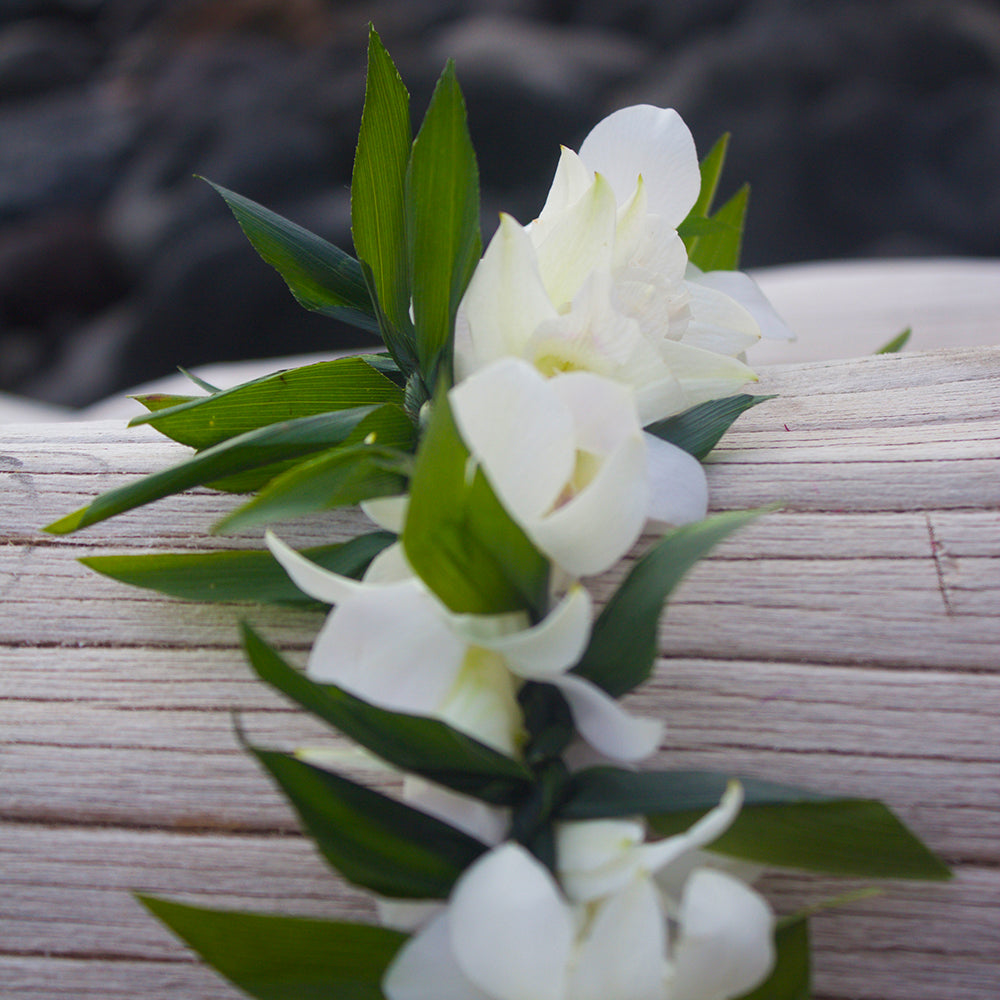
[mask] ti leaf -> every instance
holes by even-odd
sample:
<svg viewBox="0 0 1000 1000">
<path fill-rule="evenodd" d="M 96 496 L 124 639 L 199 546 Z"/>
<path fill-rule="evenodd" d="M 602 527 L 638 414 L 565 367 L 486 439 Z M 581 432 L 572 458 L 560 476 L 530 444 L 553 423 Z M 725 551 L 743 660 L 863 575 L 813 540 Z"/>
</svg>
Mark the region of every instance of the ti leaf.
<svg viewBox="0 0 1000 1000">
<path fill-rule="evenodd" d="M 723 513 L 670 532 L 638 561 L 596 620 L 587 650 L 573 672 L 592 681 L 614 697 L 621 697 L 649 678 L 657 655 L 657 631 L 660 614 L 667 597 L 691 567 L 725 537 L 761 514 L 761 509 Z"/>
<path fill-rule="evenodd" d="M 847 876 L 941 880 L 951 877 L 948 868 L 880 802 L 823 795 L 794 787 L 749 778 L 743 779 L 744 807 L 728 830 L 709 846 L 712 851 L 764 864 Z M 583 819 L 644 814 L 655 831 L 665 837 L 684 831 L 720 800 L 728 780 L 721 775 L 699 772 L 631 772 L 611 767 L 597 767 L 575 774 L 568 799 L 561 812 L 561 818 Z"/>
<path fill-rule="evenodd" d="M 775 964 L 768 978 L 751 992 L 742 996 L 739 1000 L 811 1000 L 811 963 L 808 919 L 803 915 L 779 921 L 774 933 Z"/>
<path fill-rule="evenodd" d="M 898 353 L 908 342 L 912 333 L 912 328 L 908 327 L 877 350 L 874 354 L 887 354 Z"/>
<path fill-rule="evenodd" d="M 436 386 L 440 374 L 450 386 L 452 375 L 452 344 L 455 316 L 461 299 L 481 254 L 478 167 L 467 125 L 464 100 L 455 75 L 454 63 L 449 62 L 439 80 L 413 147 L 406 178 L 406 223 L 417 353 L 426 386 Z"/>
<path fill-rule="evenodd" d="M 346 357 L 277 372 L 207 396 L 184 399 L 168 408 L 143 402 L 153 411 L 132 419 L 129 426 L 149 424 L 162 434 L 190 447 L 204 449 L 236 436 L 271 424 L 338 410 L 389 403 L 402 404 L 404 394 L 395 383 L 361 357 Z"/>
<path fill-rule="evenodd" d="M 689 261 L 703 271 L 726 270 L 735 270 L 739 267 L 745 218 L 749 195 L 749 186 L 745 185 L 709 218 L 718 225 L 715 231 L 699 236 L 689 255 Z"/>
<path fill-rule="evenodd" d="M 775 397 L 771 395 L 756 396 L 744 394 L 734 396 L 703 403 L 684 412 L 646 426 L 646 431 L 685 450 L 700 460 L 706 458 L 726 431 L 744 411 Z"/>
<path fill-rule="evenodd" d="M 377 314 L 383 338 L 392 355 L 408 375 L 416 357 L 410 313 L 410 286 L 405 231 L 404 187 L 411 146 L 409 95 L 391 59 L 374 28 L 370 28 L 365 99 L 353 171 L 351 191 L 352 233 L 355 247 L 366 268 L 370 286 L 377 301 Z"/>
<path fill-rule="evenodd" d="M 695 252 L 700 236 L 719 232 L 720 224 L 709 216 L 724 166 L 730 138 L 730 133 L 725 133 L 716 142 L 700 163 L 701 186 L 698 198 L 686 218 L 677 229 L 683 239 L 689 256 Z"/>
<path fill-rule="evenodd" d="M 66 534 L 170 495 L 233 475 L 267 467 L 276 463 L 326 450 L 344 441 L 361 421 L 377 408 L 370 406 L 363 406 L 271 425 L 232 438 L 206 450 L 179 465 L 150 475 L 98 496 L 92 503 L 46 526 L 44 530 L 54 534 Z"/>
<path fill-rule="evenodd" d="M 524 796 L 530 786 L 531 774 L 522 764 L 458 731 L 440 720 L 391 711 L 374 706 L 336 686 L 316 683 L 289 665 L 249 627 L 243 625 L 244 650 L 258 676 L 315 715 L 329 723 L 388 763 L 404 771 L 414 773 L 460 793 L 497 805 L 509 805 Z"/>
<path fill-rule="evenodd" d="M 277 270 L 298 302 L 305 308 L 370 331 L 377 330 L 373 307 L 358 261 L 329 242 L 253 201 L 212 182 L 207 181 L 225 200 L 250 242 L 265 261 Z"/>
<path fill-rule="evenodd" d="M 283 790 L 325 859 L 349 881 L 383 896 L 397 898 L 446 899 L 459 875 L 488 848 L 475 838 L 424 812 L 326 770 L 306 763 L 288 754 L 251 747 L 251 751 Z"/>
<path fill-rule="evenodd" d="M 335 996 L 340 1000 L 385 1000 L 380 985 L 386 970 L 408 937 L 403 933 L 383 927 L 313 918 L 227 911 L 198 907 L 140 894 L 139 901 L 193 949 L 211 967 L 255 1000 L 317 1000 Z"/>
<path fill-rule="evenodd" d="M 459 434 L 445 392 L 437 393 L 411 479 L 409 508 L 401 541 L 413 570 L 452 612 L 489 615 L 528 609 L 538 620 L 547 612 L 549 563 L 502 507 L 480 468 L 470 461 L 470 454 Z"/>
<path fill-rule="evenodd" d="M 92 556 L 81 558 L 80 562 L 97 572 L 123 583 L 148 589 L 179 598 L 207 602 L 252 601 L 270 603 L 315 605 L 316 601 L 299 590 L 269 551 L 215 551 L 214 552 Z M 303 550 L 303 555 L 324 568 L 345 576 L 360 578 L 374 557 L 394 541 L 396 537 L 388 532 L 373 532 L 342 543 Z"/>
</svg>

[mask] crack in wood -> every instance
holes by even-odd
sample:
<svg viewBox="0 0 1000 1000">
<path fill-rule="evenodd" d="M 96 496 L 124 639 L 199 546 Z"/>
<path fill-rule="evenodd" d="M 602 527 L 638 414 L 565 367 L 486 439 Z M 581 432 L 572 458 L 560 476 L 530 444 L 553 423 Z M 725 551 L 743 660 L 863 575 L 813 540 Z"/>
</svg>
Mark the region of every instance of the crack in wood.
<svg viewBox="0 0 1000 1000">
<path fill-rule="evenodd" d="M 944 544 L 937 539 L 930 515 L 925 515 L 928 532 L 931 554 L 934 563 L 938 584 L 938 589 L 942 599 L 946 615 L 950 617 L 955 616 L 955 611 L 948 593 L 948 589 L 941 557 L 945 550 Z"/>
</svg>

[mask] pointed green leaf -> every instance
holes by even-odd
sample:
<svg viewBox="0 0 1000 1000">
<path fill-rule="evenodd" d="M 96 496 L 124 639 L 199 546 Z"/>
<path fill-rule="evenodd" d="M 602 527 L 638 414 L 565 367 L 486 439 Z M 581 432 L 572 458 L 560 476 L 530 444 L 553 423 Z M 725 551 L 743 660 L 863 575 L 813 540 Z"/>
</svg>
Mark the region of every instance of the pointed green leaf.
<svg viewBox="0 0 1000 1000">
<path fill-rule="evenodd" d="M 374 706 L 336 686 L 316 683 L 289 665 L 248 626 L 243 625 L 243 642 L 248 658 L 260 678 L 388 763 L 406 772 L 414 773 L 453 790 L 498 805 L 510 805 L 524 795 L 530 786 L 531 774 L 522 764 L 475 740 L 439 720 L 391 711 Z"/>
<path fill-rule="evenodd" d="M 155 412 L 202 400 L 208 397 L 202 396 L 196 396 L 160 393 L 139 394 L 129 397 L 138 402 L 151 412 Z M 141 416 L 133 419 L 141 419 Z"/>
<path fill-rule="evenodd" d="M 684 412 L 646 426 L 646 431 L 681 448 L 701 460 L 708 455 L 735 420 L 746 410 L 775 397 L 771 395 L 758 396 L 741 394 L 721 399 L 706 402 Z"/>
<path fill-rule="evenodd" d="M 730 133 L 723 133 L 700 163 L 701 186 L 698 198 L 688 217 L 705 218 L 710 214 L 727 155 L 730 138 Z"/>
<path fill-rule="evenodd" d="M 811 1000 L 811 962 L 808 920 L 804 915 L 787 920 L 780 921 L 775 929 L 774 936 L 776 955 L 775 965 L 767 979 L 754 990 L 740 998 L 740 1000 Z"/>
<path fill-rule="evenodd" d="M 829 796 L 781 784 L 744 778 L 744 808 L 729 829 L 709 846 L 713 851 L 768 865 L 805 869 L 839 875 L 884 878 L 949 879 L 949 869 L 882 804 L 876 801 Z M 729 779 L 721 775 L 702 772 L 632 772 L 612 767 L 595 767 L 575 774 L 569 797 L 560 814 L 564 819 L 587 819 L 643 814 L 657 833 L 668 837 L 686 830 L 720 800 Z"/>
<path fill-rule="evenodd" d="M 312 766 L 286 754 L 249 747 L 257 758 L 273 777 L 296 810 L 307 831 L 327 861 L 349 881 L 381 895 L 397 898 L 445 899 L 462 871 L 488 849 L 483 843 L 432 816 L 326 770 Z"/>
<path fill-rule="evenodd" d="M 377 329 L 371 301 L 358 261 L 329 242 L 253 201 L 212 182 L 207 181 L 225 200 L 250 242 L 265 261 L 277 270 L 298 302 L 305 308 L 371 331 Z"/>
<path fill-rule="evenodd" d="M 689 254 L 689 260 L 703 271 L 724 270 L 736 270 L 739 266 L 745 218 L 749 196 L 749 186 L 745 185 L 710 218 L 715 222 L 725 227 L 716 232 L 699 236 L 697 242 L 692 248 Z"/>
<path fill-rule="evenodd" d="M 97 572 L 123 583 L 152 590 L 178 598 L 208 602 L 251 601 L 269 603 L 316 605 L 315 600 L 300 591 L 269 551 L 215 551 L 214 552 L 92 556 L 81 558 L 80 562 Z M 360 578 L 374 557 L 396 539 L 390 532 L 373 532 L 342 543 L 303 550 L 305 556 L 322 567 L 345 576 Z"/>
<path fill-rule="evenodd" d="M 227 440 L 178 465 L 100 495 L 91 503 L 45 527 L 49 533 L 64 535 L 167 496 L 235 474 L 266 467 L 282 461 L 324 451 L 345 440 L 359 423 L 377 408 L 368 406 L 326 413 L 268 426 Z"/>
<path fill-rule="evenodd" d="M 657 654 L 657 630 L 660 613 L 670 593 L 692 566 L 725 537 L 761 514 L 762 510 L 726 512 L 670 532 L 638 561 L 603 610 L 595 623 L 588 648 L 573 672 L 590 680 L 615 697 L 620 697 L 648 679 L 653 668 Z"/>
<path fill-rule="evenodd" d="M 193 372 L 178 365 L 178 371 L 185 377 L 199 388 L 210 394 L 222 391 L 220 388 L 208 382 Z"/>
<path fill-rule="evenodd" d="M 380 312 L 380 324 L 385 342 L 397 360 L 414 354 L 412 325 L 410 318 L 410 282 L 406 251 L 404 195 L 405 176 L 411 148 L 411 130 L 408 93 L 391 59 L 374 28 L 370 28 L 365 99 L 353 171 L 351 194 L 353 241 L 359 257 L 368 268 Z"/>
<path fill-rule="evenodd" d="M 457 309 L 481 253 L 478 167 L 467 125 L 464 100 L 456 78 L 453 63 L 449 63 L 439 79 L 413 148 L 406 176 L 406 222 L 417 354 L 426 385 L 436 386 L 439 373 L 451 384 L 453 326 Z"/>
<path fill-rule="evenodd" d="M 165 436 L 196 449 L 208 448 L 225 440 L 267 425 L 333 411 L 386 403 L 403 404 L 403 393 L 395 383 L 361 357 L 346 357 L 277 372 L 211 395 L 185 399 L 166 409 L 156 404 L 152 412 L 133 418 L 129 426 L 149 424 Z"/>
<path fill-rule="evenodd" d="M 416 573 L 447 607 L 456 613 L 495 614 L 528 609 L 539 619 L 547 610 L 549 564 L 500 504 L 481 469 L 470 462 L 470 455 L 457 430 L 446 393 L 441 392 L 436 396 L 411 480 L 409 509 L 402 539 L 407 558 Z"/>
<path fill-rule="evenodd" d="M 256 1000 L 326 1000 L 332 996 L 342 1000 L 384 1000 L 380 983 L 387 969 L 408 936 L 384 927 L 312 918 L 227 911 L 196 907 L 140 894 L 139 901 L 195 951 L 211 967 Z"/>
<path fill-rule="evenodd" d="M 908 327 L 895 337 L 890 340 L 875 352 L 877 354 L 886 354 L 897 353 L 906 345 L 910 338 L 912 333 L 912 328 Z"/>
</svg>

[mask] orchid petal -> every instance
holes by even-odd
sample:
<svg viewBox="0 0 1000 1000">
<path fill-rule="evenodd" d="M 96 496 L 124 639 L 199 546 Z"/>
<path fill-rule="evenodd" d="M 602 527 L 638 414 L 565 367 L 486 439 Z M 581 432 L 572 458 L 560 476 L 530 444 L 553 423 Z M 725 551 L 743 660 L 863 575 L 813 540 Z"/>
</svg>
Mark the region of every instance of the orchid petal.
<svg viewBox="0 0 1000 1000">
<path fill-rule="evenodd" d="M 635 851 L 645 838 L 645 825 L 641 821 L 625 819 L 600 819 L 594 820 L 563 822 L 556 827 L 556 852 L 559 881 L 572 903 L 586 903 L 618 891 L 639 873 L 640 855 Z"/>
<path fill-rule="evenodd" d="M 607 757 L 617 760 L 634 761 L 649 756 L 657 749 L 663 733 L 663 724 L 658 720 L 634 717 L 628 714 L 617 701 L 589 681 L 572 674 L 566 674 L 548 680 L 561 692 L 568 702 L 577 730 L 588 743 Z"/>
<path fill-rule="evenodd" d="M 398 534 L 402 532 L 408 507 L 409 499 L 408 495 L 398 495 L 373 498 L 361 501 L 360 506 L 365 515 L 382 529 Z"/>
<path fill-rule="evenodd" d="M 648 194 L 650 213 L 662 216 L 674 229 L 684 220 L 698 197 L 701 181 L 696 148 L 690 131 L 675 110 L 638 105 L 618 110 L 598 123 L 581 145 L 579 157 L 587 167 L 606 176 L 614 190 L 619 204 L 627 200 L 633 192 L 638 176 L 642 175 Z"/>
<path fill-rule="evenodd" d="M 748 274 L 738 271 L 720 271 L 702 272 L 693 265 L 688 265 L 687 279 L 723 293 L 740 303 L 753 317 L 759 327 L 762 337 L 769 339 L 788 340 L 796 340 L 795 334 L 780 317 L 757 283 Z"/>
<path fill-rule="evenodd" d="M 388 1000 L 492 1000 L 491 996 L 470 982 L 459 966 L 452 951 L 450 937 L 450 915 L 444 911 L 418 934 L 410 939 L 395 957 L 382 981 L 383 991 Z"/>
<path fill-rule="evenodd" d="M 397 583 L 416 577 L 405 556 L 402 544 L 397 541 L 380 552 L 371 562 L 363 577 L 363 582 L 368 585 L 376 585 Z"/>
<path fill-rule="evenodd" d="M 547 382 L 532 366 L 517 358 L 505 358 L 477 372 L 451 390 L 449 397 L 458 429 L 467 446 L 481 464 L 494 491 L 512 517 L 522 525 L 540 516 L 554 505 L 572 473 L 575 461 L 572 417 L 560 399 L 549 390 Z"/>
<path fill-rule="evenodd" d="M 265 533 L 265 541 L 276 560 L 280 563 L 296 586 L 309 596 L 329 604 L 337 604 L 364 589 L 363 583 L 322 568 L 293 549 L 267 529 Z"/>
<path fill-rule="evenodd" d="M 586 167 L 574 151 L 562 146 L 560 150 L 560 159 L 543 208 L 536 221 L 544 222 L 564 212 L 586 194 L 594 180 L 594 172 Z"/>
<path fill-rule="evenodd" d="M 672 1000 L 726 1000 L 746 994 L 766 978 L 774 964 L 773 917 L 767 904 L 761 896 L 738 880 L 717 871 L 701 869 L 694 872 L 686 885 L 679 913 L 680 933 L 673 950 Z"/>
<path fill-rule="evenodd" d="M 687 280 L 685 284 L 690 296 L 690 319 L 680 343 L 726 355 L 735 356 L 759 341 L 761 335 L 759 326 L 749 311 L 730 296 L 701 282 Z"/>
<path fill-rule="evenodd" d="M 699 521 L 706 517 L 708 504 L 708 487 L 704 469 L 700 462 L 686 451 L 651 434 L 646 434 L 648 480 L 650 489 L 647 530 L 662 530 L 669 526 L 675 527 Z"/>
<path fill-rule="evenodd" d="M 638 878 L 600 905 L 579 948 L 570 991 L 574 1000 L 664 1000 L 667 967 L 666 958 L 666 929 L 654 888 L 647 879 Z"/>
<path fill-rule="evenodd" d="M 757 375 L 748 367 L 736 359 L 684 344 L 668 341 L 661 343 L 661 351 L 666 362 L 683 387 L 686 398 L 686 407 L 692 407 L 700 403 L 732 395 L 748 382 L 757 381 Z"/>
<path fill-rule="evenodd" d="M 452 894 L 449 912 L 450 939 L 457 963 L 467 978 L 497 1000 L 565 1000 L 567 969 L 573 947 L 574 930 L 571 915 L 551 874 L 521 846 L 508 841 L 475 862 L 459 879 Z"/>
<path fill-rule="evenodd" d="M 508 811 L 485 803 L 466 795 L 462 795 L 413 775 L 406 775 L 403 784 L 403 797 L 406 802 L 432 815 L 469 834 L 484 843 L 493 845 L 501 842 L 509 821 Z"/>
</svg>

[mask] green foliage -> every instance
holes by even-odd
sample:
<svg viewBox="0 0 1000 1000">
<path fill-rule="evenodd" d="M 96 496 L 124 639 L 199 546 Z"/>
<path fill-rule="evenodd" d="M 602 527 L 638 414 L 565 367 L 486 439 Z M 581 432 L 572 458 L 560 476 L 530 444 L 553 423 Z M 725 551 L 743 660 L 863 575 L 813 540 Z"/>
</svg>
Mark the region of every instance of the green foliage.
<svg viewBox="0 0 1000 1000">
<path fill-rule="evenodd" d="M 438 720 L 391 711 L 374 706 L 333 685 L 315 683 L 291 666 L 248 627 L 243 625 L 243 641 L 248 658 L 260 678 L 388 763 L 404 771 L 416 774 L 458 792 L 498 805 L 509 805 L 526 793 L 532 776 L 523 765 Z"/>
<path fill-rule="evenodd" d="M 378 305 L 377 316 L 385 344 L 404 372 L 409 372 L 415 363 L 416 349 L 410 315 L 410 281 L 406 248 L 404 186 L 411 145 L 409 95 L 391 59 L 372 27 L 369 34 L 368 63 L 365 99 L 353 171 L 351 191 L 352 233 L 356 250 L 367 271 L 368 284 Z"/>
<path fill-rule="evenodd" d="M 428 587 L 452 612 L 489 615 L 528 609 L 538 620 L 547 612 L 549 564 L 501 505 L 480 468 L 472 462 L 454 422 L 446 393 L 441 392 L 435 400 L 411 480 L 409 509 L 402 539 L 408 562 Z"/>
<path fill-rule="evenodd" d="M 380 985 L 388 966 L 407 939 L 405 934 L 386 928 L 323 919 L 235 912 L 197 907 L 148 896 L 138 896 L 141 903 L 229 981 L 257 1000 L 326 1000 L 334 996 L 341 1000 L 384 1000 Z"/>
<path fill-rule="evenodd" d="M 900 352 L 908 342 L 912 333 L 912 328 L 907 327 L 896 336 L 890 340 L 875 352 L 875 354 L 888 354 Z"/>
<path fill-rule="evenodd" d="M 278 271 L 299 303 L 308 309 L 371 331 L 377 330 L 372 304 L 358 261 L 329 242 L 251 200 L 208 181 L 224 199 L 251 243 L 265 261 Z"/>
<path fill-rule="evenodd" d="M 177 404 L 164 408 L 156 398 L 150 407 L 147 397 L 138 397 L 152 412 L 133 418 L 128 426 L 148 424 L 167 437 L 196 449 L 205 449 L 232 437 L 272 424 L 333 411 L 387 403 L 402 405 L 403 393 L 395 383 L 361 357 L 347 357 L 277 372 L 207 396 L 182 398 Z"/>
<path fill-rule="evenodd" d="M 406 175 L 406 234 L 418 358 L 425 385 L 436 386 L 442 377 L 447 385 L 451 384 L 453 328 L 458 305 L 481 254 L 478 172 L 475 154 L 468 130 L 464 101 L 455 74 L 454 65 L 450 60 L 437 85 L 413 147 Z"/>
<path fill-rule="evenodd" d="M 767 979 L 753 991 L 743 996 L 740 1000 L 810 1000 L 811 992 L 810 938 L 807 918 L 803 915 L 780 921 L 774 932 L 776 956 L 775 965 Z"/>
<path fill-rule="evenodd" d="M 460 874 L 488 848 L 481 842 L 424 812 L 323 769 L 305 763 L 288 754 L 251 747 L 251 751 L 278 784 L 327 861 L 349 881 L 383 896 L 395 898 L 445 899 Z"/>
<path fill-rule="evenodd" d="M 706 402 L 682 413 L 648 425 L 646 431 L 681 448 L 700 460 L 706 458 L 726 431 L 744 411 L 775 397 L 770 395 L 756 396 L 744 394 Z"/>
<path fill-rule="evenodd" d="M 268 551 L 212 551 L 214 552 L 91 556 L 79 560 L 89 568 L 120 582 L 184 599 L 211 602 L 250 601 L 268 603 L 313 605 L 318 603 L 298 589 L 275 558 Z M 308 549 L 302 553 L 322 567 L 351 578 L 360 578 L 374 557 L 396 539 L 389 532 L 374 532 L 356 537 L 347 542 Z"/>
<path fill-rule="evenodd" d="M 758 517 L 763 510 L 724 513 L 670 532 L 638 561 L 596 620 L 587 650 L 573 672 L 592 681 L 614 697 L 620 697 L 648 679 L 657 656 L 657 630 L 660 613 L 670 593 L 692 566 L 728 535 Z"/>
</svg>

